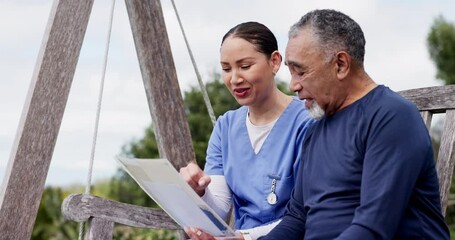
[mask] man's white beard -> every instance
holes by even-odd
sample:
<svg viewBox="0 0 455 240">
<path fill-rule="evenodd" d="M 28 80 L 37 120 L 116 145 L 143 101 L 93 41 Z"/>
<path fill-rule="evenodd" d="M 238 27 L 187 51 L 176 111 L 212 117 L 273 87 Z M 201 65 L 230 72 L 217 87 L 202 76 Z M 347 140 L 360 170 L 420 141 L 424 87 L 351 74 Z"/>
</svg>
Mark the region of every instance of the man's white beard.
<svg viewBox="0 0 455 240">
<path fill-rule="evenodd" d="M 311 107 L 307 109 L 311 117 L 316 120 L 319 120 L 325 116 L 325 112 L 313 99 Z"/>
</svg>

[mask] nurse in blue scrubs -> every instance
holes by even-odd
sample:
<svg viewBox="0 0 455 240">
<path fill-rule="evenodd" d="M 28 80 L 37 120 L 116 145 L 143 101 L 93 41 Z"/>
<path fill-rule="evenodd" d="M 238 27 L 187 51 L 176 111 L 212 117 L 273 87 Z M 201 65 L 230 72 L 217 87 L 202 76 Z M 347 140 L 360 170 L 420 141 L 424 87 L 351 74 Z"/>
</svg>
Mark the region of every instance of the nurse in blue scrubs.
<svg viewBox="0 0 455 240">
<path fill-rule="evenodd" d="M 228 112 L 219 117 L 209 141 L 204 171 L 199 168 L 196 163 L 191 163 L 179 171 L 190 186 L 225 220 L 233 203 L 236 229 L 240 239 L 255 239 L 266 234 L 280 222 L 295 182 L 297 169 L 302 153 L 302 141 L 307 128 L 312 122 L 302 102 L 298 98 L 286 95 L 278 89 L 274 78 L 282 62 L 275 36 L 266 26 L 256 22 L 245 22 L 234 27 L 223 37 L 220 52 L 220 61 L 223 81 L 231 93 L 242 107 Z M 213 237 L 197 229 L 190 228 L 185 230 L 192 239 L 213 239 Z"/>
</svg>

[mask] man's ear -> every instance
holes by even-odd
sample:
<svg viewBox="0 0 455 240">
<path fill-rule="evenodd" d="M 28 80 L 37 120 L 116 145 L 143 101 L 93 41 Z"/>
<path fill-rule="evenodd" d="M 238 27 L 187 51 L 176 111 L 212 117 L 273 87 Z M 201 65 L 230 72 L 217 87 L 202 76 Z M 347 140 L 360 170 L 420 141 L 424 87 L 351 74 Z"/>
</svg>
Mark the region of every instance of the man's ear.
<svg viewBox="0 0 455 240">
<path fill-rule="evenodd" d="M 341 51 L 337 53 L 335 57 L 335 61 L 337 73 L 336 73 L 338 78 L 340 79 L 344 79 L 349 73 L 351 69 L 352 59 L 350 55 L 346 52 L 345 51 Z"/>
</svg>

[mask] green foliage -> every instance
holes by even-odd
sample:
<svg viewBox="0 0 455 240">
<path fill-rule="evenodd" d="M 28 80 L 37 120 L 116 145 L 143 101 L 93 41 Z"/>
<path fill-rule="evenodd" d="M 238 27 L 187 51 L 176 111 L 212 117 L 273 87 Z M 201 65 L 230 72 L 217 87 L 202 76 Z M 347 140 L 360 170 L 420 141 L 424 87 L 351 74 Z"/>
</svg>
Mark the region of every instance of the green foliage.
<svg viewBox="0 0 455 240">
<path fill-rule="evenodd" d="M 277 80 L 276 83 L 279 90 L 288 95 L 296 95 L 291 92 L 290 93 L 289 87 L 287 83 L 280 80 Z"/>
<path fill-rule="evenodd" d="M 61 213 L 61 205 L 63 200 L 66 196 L 60 188 L 46 187 L 43 192 L 42 198 L 40 204 L 31 239 L 36 240 L 52 240 L 77 239 L 78 235 L 78 223 L 70 221 L 66 221 L 63 217 Z"/>
<path fill-rule="evenodd" d="M 105 198 L 109 198 L 109 194 L 111 190 L 111 183 L 110 179 L 104 179 L 102 180 L 97 180 L 93 185 L 92 183 L 91 191 L 90 189 L 91 194 Z M 72 191 L 75 192 L 83 192 L 83 190 L 79 190 L 81 191 Z"/>
<path fill-rule="evenodd" d="M 455 84 L 455 27 L 453 24 L 446 21 L 443 16 L 440 16 L 435 19 L 427 38 L 427 44 L 431 59 L 433 60 L 437 68 L 437 75 L 436 77 L 442 80 L 447 84 Z"/>
<path fill-rule="evenodd" d="M 145 134 L 144 137 L 139 140 L 133 141 L 130 143 L 128 147 L 124 147 L 123 149 L 123 153 L 127 155 L 133 156 L 139 158 L 155 158 L 159 157 L 158 147 L 152 125 L 145 130 Z"/>
<path fill-rule="evenodd" d="M 134 228 L 126 226 L 120 225 L 116 225 L 114 228 L 113 239 L 132 240 L 177 240 L 178 236 L 177 231 L 163 230 L 162 229 L 158 230 L 145 229 L 141 228 Z"/>
</svg>

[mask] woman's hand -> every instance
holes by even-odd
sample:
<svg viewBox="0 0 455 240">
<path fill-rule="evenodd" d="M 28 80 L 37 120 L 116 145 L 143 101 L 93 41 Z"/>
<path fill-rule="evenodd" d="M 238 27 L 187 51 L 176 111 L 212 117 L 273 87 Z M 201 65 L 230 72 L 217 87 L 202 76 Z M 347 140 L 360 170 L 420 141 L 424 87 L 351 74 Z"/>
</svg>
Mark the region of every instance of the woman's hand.
<svg viewBox="0 0 455 240">
<path fill-rule="evenodd" d="M 196 228 L 189 228 L 187 227 L 184 229 L 187 235 L 193 240 L 216 240 L 218 239 L 208 233 L 205 232 Z M 227 238 L 223 238 L 223 240 L 244 240 L 244 239 L 241 233 L 237 232 L 236 233 L 237 237 Z"/>
<path fill-rule="evenodd" d="M 208 185 L 211 181 L 210 177 L 204 173 L 202 169 L 194 162 L 190 162 L 187 166 L 180 169 L 180 173 L 185 181 L 188 183 L 199 196 L 203 196 L 205 194 L 205 190 Z"/>
</svg>

